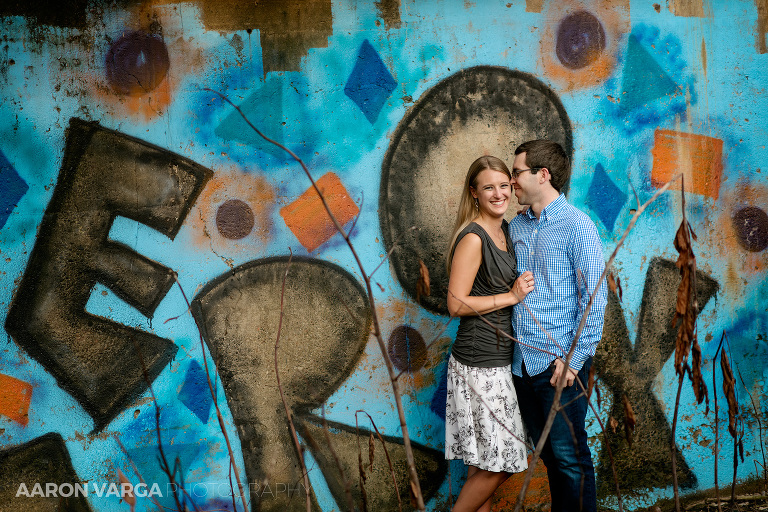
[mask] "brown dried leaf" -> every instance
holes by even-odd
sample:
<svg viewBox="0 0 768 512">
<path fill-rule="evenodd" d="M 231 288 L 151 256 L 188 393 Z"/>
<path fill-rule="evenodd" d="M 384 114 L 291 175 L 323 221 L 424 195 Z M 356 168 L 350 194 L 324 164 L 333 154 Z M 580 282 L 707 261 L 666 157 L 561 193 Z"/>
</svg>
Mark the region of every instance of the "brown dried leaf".
<svg viewBox="0 0 768 512">
<path fill-rule="evenodd" d="M 595 389 L 597 406 L 598 412 L 601 408 L 601 393 L 598 385 L 596 384 L 595 383 Z"/>
<path fill-rule="evenodd" d="M 690 237 L 691 231 L 689 223 L 684 219 L 677 231 L 674 243 L 679 255 L 675 265 L 680 269 L 681 279 L 677 294 L 675 313 L 672 319 L 672 325 L 679 323 L 675 349 L 675 368 L 678 376 L 683 376 L 684 372 L 683 363 L 687 358 L 691 345 L 695 339 L 695 325 L 697 313 L 695 305 L 695 275 L 696 269 L 695 260 Z"/>
<path fill-rule="evenodd" d="M 723 389 L 728 405 L 729 426 L 728 427 L 729 432 L 734 439 L 737 435 L 737 430 L 736 419 L 738 410 L 738 406 L 735 395 L 735 379 L 725 350 L 723 350 L 721 354 L 721 368 L 723 375 Z"/>
<path fill-rule="evenodd" d="M 609 419 L 609 427 L 612 429 L 613 433 L 616 433 L 616 430 L 619 424 L 617 420 L 612 416 Z"/>
<path fill-rule="evenodd" d="M 587 392 L 587 398 L 590 399 L 595 385 L 595 367 L 593 364 L 591 367 L 590 365 L 590 370 L 588 375 Z"/>
<path fill-rule="evenodd" d="M 374 464 L 375 446 L 375 439 L 373 434 L 371 431 L 369 438 L 369 469 L 372 468 L 373 462 Z"/>
<path fill-rule="evenodd" d="M 367 476 L 362 459 L 362 455 L 360 451 L 358 451 L 358 464 L 359 474 L 361 482 L 361 487 L 364 485 L 367 479 Z"/>
<path fill-rule="evenodd" d="M 696 339 L 694 338 L 691 349 L 692 357 L 692 365 L 691 375 L 693 390 L 697 400 L 697 404 L 701 404 L 706 398 L 706 415 L 709 411 L 709 401 L 707 389 L 701 370 L 701 364 L 702 360 L 701 353 L 701 349 Z"/>
<path fill-rule="evenodd" d="M 419 278 L 416 285 L 416 301 L 420 303 L 421 296 L 429 296 L 431 292 L 430 291 L 430 278 L 428 269 L 422 260 L 419 260 Z"/>
<path fill-rule="evenodd" d="M 623 290 L 622 290 L 620 278 L 615 278 L 612 272 L 608 274 L 608 285 L 611 291 L 616 295 L 621 303 L 623 295 Z"/>
<path fill-rule="evenodd" d="M 631 404 L 627 395 L 623 395 L 624 418 L 624 422 L 625 436 L 630 447 L 631 447 L 632 443 L 632 435 L 635 429 L 636 423 L 636 418 Z"/>
<path fill-rule="evenodd" d="M 414 509 L 418 509 L 418 501 L 416 497 L 417 492 L 416 491 L 416 484 L 411 480 L 413 479 L 409 480 L 410 484 L 410 498 L 411 504 Z"/>
</svg>

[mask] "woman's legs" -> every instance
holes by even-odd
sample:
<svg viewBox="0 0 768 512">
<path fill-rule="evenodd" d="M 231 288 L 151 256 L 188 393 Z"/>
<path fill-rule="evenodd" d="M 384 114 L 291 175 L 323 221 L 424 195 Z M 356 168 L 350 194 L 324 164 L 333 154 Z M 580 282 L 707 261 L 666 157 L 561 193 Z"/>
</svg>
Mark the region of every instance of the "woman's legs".
<svg viewBox="0 0 768 512">
<path fill-rule="evenodd" d="M 467 478 L 453 507 L 452 512 L 490 512 L 491 502 L 491 497 L 496 489 L 511 475 L 505 472 L 492 472 L 469 465 Z"/>
</svg>

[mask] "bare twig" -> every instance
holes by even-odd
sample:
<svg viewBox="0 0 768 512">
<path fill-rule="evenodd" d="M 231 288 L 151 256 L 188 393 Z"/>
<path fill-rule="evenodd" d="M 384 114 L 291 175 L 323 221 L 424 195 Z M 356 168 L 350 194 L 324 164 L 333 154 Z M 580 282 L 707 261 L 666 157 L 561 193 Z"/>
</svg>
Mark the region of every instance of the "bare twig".
<svg viewBox="0 0 768 512">
<path fill-rule="evenodd" d="M 142 372 L 153 402 L 155 410 L 155 420 L 156 434 L 158 445 L 158 449 L 160 456 L 160 465 L 161 469 L 167 476 L 171 485 L 173 486 L 173 495 L 178 511 L 182 510 L 181 502 L 179 501 L 178 488 L 173 473 L 170 469 L 163 447 L 160 426 L 160 408 L 153 390 L 140 346 L 134 336 L 132 340 L 142 368 Z"/>
<path fill-rule="evenodd" d="M 723 331 L 719 345 L 713 358 L 712 372 L 713 376 L 713 392 L 715 411 L 714 410 L 715 421 L 714 432 L 715 436 L 714 445 L 714 482 L 718 512 L 722 512 L 722 507 L 719 487 L 718 476 L 719 441 L 719 414 L 717 398 L 716 373 L 716 367 L 714 363 L 717 359 L 718 354 L 723 347 L 723 343 L 727 334 Z"/>
<path fill-rule="evenodd" d="M 333 446 L 329 433 L 329 429 L 325 415 L 325 408 L 323 404 L 321 411 L 322 415 L 323 434 L 328 448 L 334 460 L 340 475 L 341 480 L 343 484 L 350 512 L 355 512 L 354 502 L 351 491 L 351 485 L 343 469 L 339 458 Z"/>
<path fill-rule="evenodd" d="M 311 512 L 311 489 L 308 478 L 308 474 L 304 459 L 304 450 L 299 441 L 292 418 L 292 414 L 286 400 L 280 378 L 278 363 L 278 352 L 284 314 L 284 306 L 285 290 L 288 273 L 292 262 L 292 253 L 291 251 L 283 277 L 282 282 L 280 301 L 279 319 L 274 350 L 274 365 L 276 377 L 276 382 L 289 425 L 290 432 L 296 449 L 303 476 L 306 491 L 305 496 L 307 512 Z"/>
<path fill-rule="evenodd" d="M 399 511 L 402 512 L 402 502 L 399 491 L 395 473 L 391 459 L 384 440 L 377 427 L 372 417 L 365 410 L 358 410 L 355 412 L 356 430 L 358 427 L 358 419 L 357 417 L 358 413 L 363 413 L 368 417 L 374 430 L 375 431 L 384 451 L 388 464 L 398 502 Z M 359 444 L 358 449 L 359 451 Z"/>
<path fill-rule="evenodd" d="M 676 511 L 680 512 L 680 503 L 677 473 L 676 452 L 676 440 L 675 435 L 679 409 L 679 405 L 684 378 L 684 374 L 682 372 L 678 378 L 678 387 L 676 397 L 672 424 L 671 429 L 671 438 L 670 442 L 671 446 L 671 464 L 674 498 Z"/>
<path fill-rule="evenodd" d="M 320 199 L 326 212 L 337 231 L 343 238 L 362 274 L 365 283 L 374 326 L 374 334 L 376 338 L 385 363 L 393 390 L 393 395 L 400 422 L 412 491 L 415 499 L 417 509 L 421 511 L 426 510 L 417 473 L 410 439 L 396 373 L 392 362 L 387 353 L 387 349 L 380 329 L 378 316 L 376 311 L 371 279 L 367 276 L 362 262 L 348 234 L 333 213 L 326 199 L 302 159 L 285 146 L 263 134 L 248 118 L 241 109 L 230 100 L 226 95 L 207 87 L 203 89 L 217 95 L 224 101 L 233 107 L 248 125 L 252 129 L 263 139 L 287 152 L 302 168 Z"/>
<path fill-rule="evenodd" d="M 537 443 L 530 466 L 520 490 L 519 498 L 515 507 L 515 512 L 520 512 L 526 494 L 532 480 L 535 468 L 554 421 L 557 410 L 556 404 L 558 404 L 565 384 L 566 372 L 562 372 L 560 378 L 557 382 L 555 394 L 553 400 L 553 406 L 546 421 L 540 438 Z M 634 227 L 638 219 L 648 206 L 670 187 L 673 182 L 682 175 L 678 174 L 657 190 L 652 197 L 637 209 L 607 262 L 603 272 L 595 286 L 595 290 L 599 289 L 609 272 L 619 250 Z M 595 294 L 593 292 L 585 309 L 565 360 L 565 367 L 568 368 L 579 338 L 586 324 L 587 317 L 592 306 Z"/>
<path fill-rule="evenodd" d="M 120 440 L 119 435 L 116 435 L 115 438 L 116 442 L 127 459 L 133 470 L 139 479 L 140 482 L 146 484 L 146 483 L 133 461 L 129 455 L 127 450 Z M 159 510 L 162 510 L 162 506 L 156 499 L 152 493 L 149 493 L 148 496 Z"/>
<path fill-rule="evenodd" d="M 243 507 L 243 512 L 247 512 L 248 508 L 244 488 L 240 478 L 239 471 L 234 458 L 234 452 L 232 448 L 221 411 L 218 402 L 218 398 L 214 384 L 211 379 L 205 349 L 205 343 L 201 330 L 199 336 L 201 347 L 201 355 L 203 360 L 205 372 L 209 390 L 211 394 L 219 425 L 226 444 L 231 466 L 233 468 Z M 178 274 L 173 272 L 174 279 L 187 305 L 189 311 L 191 311 L 191 304 L 178 278 Z M 233 496 L 235 490 L 231 488 Z"/>
<path fill-rule="evenodd" d="M 760 410 L 757 405 L 753 396 L 747 388 L 739 369 L 737 368 L 737 373 L 741 383 L 749 397 L 751 402 L 758 425 L 758 432 L 759 434 L 758 439 L 760 444 L 760 448 L 763 460 L 763 484 L 765 489 L 766 479 L 766 456 L 764 448 L 762 423 Z M 757 467 L 758 462 L 754 461 Z"/>
</svg>

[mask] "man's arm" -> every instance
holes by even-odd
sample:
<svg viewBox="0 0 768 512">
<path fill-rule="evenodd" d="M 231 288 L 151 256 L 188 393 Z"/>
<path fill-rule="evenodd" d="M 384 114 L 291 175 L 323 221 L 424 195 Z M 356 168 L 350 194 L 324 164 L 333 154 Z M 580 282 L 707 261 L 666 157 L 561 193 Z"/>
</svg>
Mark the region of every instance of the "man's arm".
<svg viewBox="0 0 768 512">
<path fill-rule="evenodd" d="M 594 293 L 594 298 L 569 366 L 576 370 L 580 369 L 588 358 L 594 356 L 597 345 L 602 335 L 605 307 L 607 303 L 607 287 L 605 279 L 598 289 L 597 284 L 605 268 L 602 244 L 595 225 L 589 218 L 583 218 L 576 223 L 573 241 L 570 248 L 572 255 L 576 282 L 579 293 L 579 305 L 575 320 L 573 335 L 575 335 L 582 320 L 588 304 Z"/>
</svg>

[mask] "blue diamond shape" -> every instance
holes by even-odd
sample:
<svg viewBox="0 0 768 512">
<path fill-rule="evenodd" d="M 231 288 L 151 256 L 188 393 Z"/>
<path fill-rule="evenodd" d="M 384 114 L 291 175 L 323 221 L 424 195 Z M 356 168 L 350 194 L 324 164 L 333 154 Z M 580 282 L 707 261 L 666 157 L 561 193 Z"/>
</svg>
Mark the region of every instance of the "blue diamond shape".
<svg viewBox="0 0 768 512">
<path fill-rule="evenodd" d="M 184 383 L 179 393 L 179 400 L 196 415 L 203 423 L 207 423 L 212 405 L 212 399 L 205 372 L 201 367 L 194 359 L 188 368 Z"/>
<path fill-rule="evenodd" d="M 447 363 L 443 368 L 438 381 L 438 386 L 435 391 L 430 404 L 430 409 L 445 422 L 446 415 L 447 381 Z"/>
<path fill-rule="evenodd" d="M 375 122 L 388 97 L 396 87 L 397 83 L 388 70 L 378 54 L 368 40 L 364 40 L 359 50 L 357 61 L 349 77 L 344 89 L 345 93 L 362 111 L 371 124 Z"/>
<path fill-rule="evenodd" d="M 588 192 L 586 203 L 597 215 L 607 229 L 612 232 L 614 227 L 615 221 L 627 200 L 627 195 L 616 186 L 605 171 L 602 165 L 598 163 L 595 167 L 595 171 Z"/>
<path fill-rule="evenodd" d="M 20 177 L 15 169 L 0 149 L 0 229 L 4 226 L 10 215 L 17 205 L 19 201 L 25 194 L 29 188 L 26 182 Z"/>
</svg>

